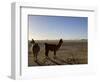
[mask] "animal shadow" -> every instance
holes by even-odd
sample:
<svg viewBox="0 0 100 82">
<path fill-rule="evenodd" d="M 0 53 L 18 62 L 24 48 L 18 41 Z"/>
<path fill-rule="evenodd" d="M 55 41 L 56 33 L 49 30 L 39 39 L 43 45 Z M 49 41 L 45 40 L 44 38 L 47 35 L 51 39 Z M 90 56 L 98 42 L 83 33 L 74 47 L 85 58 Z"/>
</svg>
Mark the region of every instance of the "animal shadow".
<svg viewBox="0 0 100 82">
<path fill-rule="evenodd" d="M 58 65 L 62 65 L 62 64 L 48 57 L 48 60 Z"/>
<path fill-rule="evenodd" d="M 64 60 L 59 58 L 60 57 L 56 57 L 56 60 L 58 60 L 63 63 L 66 63 L 67 65 L 68 62 Z"/>
</svg>

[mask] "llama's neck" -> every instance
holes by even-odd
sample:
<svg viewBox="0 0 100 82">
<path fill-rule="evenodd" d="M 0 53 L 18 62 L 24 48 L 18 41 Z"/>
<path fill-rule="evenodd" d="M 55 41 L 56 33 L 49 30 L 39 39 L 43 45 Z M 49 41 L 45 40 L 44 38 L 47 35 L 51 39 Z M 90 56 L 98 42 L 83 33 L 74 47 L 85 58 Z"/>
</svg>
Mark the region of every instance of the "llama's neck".
<svg viewBox="0 0 100 82">
<path fill-rule="evenodd" d="M 32 45 L 32 47 L 36 44 L 35 41 Z"/>
<path fill-rule="evenodd" d="M 62 43 L 60 41 L 57 45 L 57 50 L 61 47 Z"/>
</svg>

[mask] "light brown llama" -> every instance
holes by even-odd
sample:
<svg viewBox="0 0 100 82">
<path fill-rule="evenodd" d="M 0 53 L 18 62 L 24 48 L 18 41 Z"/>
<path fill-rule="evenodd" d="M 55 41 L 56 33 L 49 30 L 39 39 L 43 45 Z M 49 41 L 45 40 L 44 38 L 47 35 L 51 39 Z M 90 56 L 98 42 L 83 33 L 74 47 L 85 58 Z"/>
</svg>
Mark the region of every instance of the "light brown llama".
<svg viewBox="0 0 100 82">
<path fill-rule="evenodd" d="M 56 44 L 51 44 L 45 43 L 45 55 L 47 59 L 48 57 L 49 51 L 53 51 L 54 53 L 54 60 L 56 57 L 56 51 L 59 50 L 59 49 L 61 46 L 63 42 L 63 40 L 61 38 L 59 42 L 56 46 Z"/>
<path fill-rule="evenodd" d="M 34 56 L 34 60 L 36 63 L 37 59 L 37 56 L 40 50 L 40 47 L 37 42 L 36 44 L 35 42 L 32 38 L 31 44 L 32 42 L 32 51 Z"/>
</svg>

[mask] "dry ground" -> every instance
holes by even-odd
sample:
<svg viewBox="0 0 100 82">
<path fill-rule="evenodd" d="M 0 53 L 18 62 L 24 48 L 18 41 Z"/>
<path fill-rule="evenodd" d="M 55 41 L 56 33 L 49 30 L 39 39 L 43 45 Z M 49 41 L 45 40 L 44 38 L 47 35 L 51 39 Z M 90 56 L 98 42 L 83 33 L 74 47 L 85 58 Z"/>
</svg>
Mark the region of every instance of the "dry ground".
<svg viewBox="0 0 100 82">
<path fill-rule="evenodd" d="M 39 45 L 41 50 L 40 51 L 38 55 L 38 61 L 36 62 L 34 62 L 34 57 L 32 51 L 31 45 L 29 42 L 28 57 L 28 66 L 41 66 L 56 65 L 68 65 L 83 64 L 87 64 L 88 62 L 88 56 L 87 51 L 88 53 L 87 45 L 87 41 L 80 40 L 74 41 L 76 40 L 70 41 L 72 40 L 67 41 L 69 40 L 64 40 L 63 44 L 62 45 L 59 50 L 58 50 L 56 54 L 57 58 L 55 59 L 54 60 L 53 55 L 54 57 L 53 52 L 50 51 L 49 54 L 49 59 L 45 59 L 45 48 L 44 44 L 45 42 L 50 43 L 56 44 L 59 42 L 56 40 L 52 41 L 46 40 L 45 41 L 41 40 L 41 41 L 39 40 L 37 41 L 36 41 Z"/>
</svg>

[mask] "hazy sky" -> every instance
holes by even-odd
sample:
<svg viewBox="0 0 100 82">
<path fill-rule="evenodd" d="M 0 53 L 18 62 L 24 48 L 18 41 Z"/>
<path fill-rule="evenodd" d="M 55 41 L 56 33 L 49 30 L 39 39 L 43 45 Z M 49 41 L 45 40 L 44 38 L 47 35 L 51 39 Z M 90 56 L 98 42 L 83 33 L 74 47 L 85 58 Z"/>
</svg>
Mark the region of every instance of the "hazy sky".
<svg viewBox="0 0 100 82">
<path fill-rule="evenodd" d="M 61 16 L 45 16 L 33 15 L 29 15 L 28 18 L 29 22 L 28 20 L 29 34 L 29 40 L 33 39 L 32 38 L 36 40 L 48 40 L 46 39 L 51 40 L 59 39 L 61 38 L 66 40 L 73 39 L 87 39 L 87 34 L 88 22 L 88 18 L 86 17 L 77 17 Z"/>
</svg>

